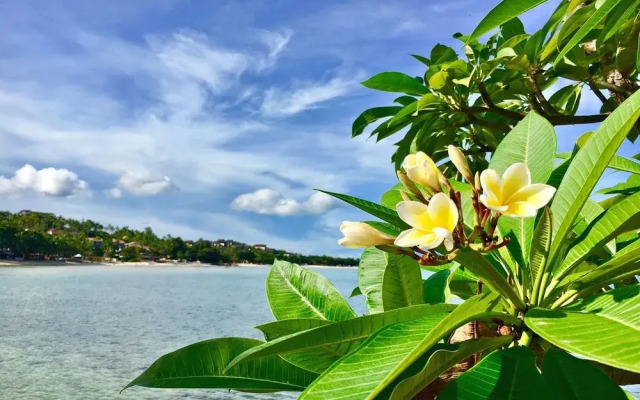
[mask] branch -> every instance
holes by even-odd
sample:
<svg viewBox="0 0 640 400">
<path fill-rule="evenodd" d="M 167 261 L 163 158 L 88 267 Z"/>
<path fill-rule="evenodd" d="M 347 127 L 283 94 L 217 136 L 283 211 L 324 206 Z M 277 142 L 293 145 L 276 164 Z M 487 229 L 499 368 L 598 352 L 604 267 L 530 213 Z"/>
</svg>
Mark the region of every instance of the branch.
<svg viewBox="0 0 640 400">
<path fill-rule="evenodd" d="M 601 114 L 578 116 L 563 115 L 543 116 L 553 125 L 570 125 L 581 124 L 598 123 L 604 121 L 611 113 L 603 113 Z"/>
<path fill-rule="evenodd" d="M 510 119 L 520 120 L 525 117 L 520 113 L 499 107 L 495 105 L 489 94 L 483 81 L 478 81 L 477 83 L 479 92 L 485 104 L 489 109 L 488 111 L 491 111 Z"/>
<path fill-rule="evenodd" d="M 548 101 L 544 96 L 540 87 L 537 81 L 537 76 L 539 71 L 536 67 L 532 65 L 529 72 L 527 76 L 532 88 L 532 90 L 540 104 L 545 112 L 551 115 L 558 115 L 559 113 Z"/>
<path fill-rule="evenodd" d="M 603 104 L 603 105 L 611 107 L 611 104 L 609 100 L 599 89 L 593 81 L 590 81 L 588 84 L 593 93 L 598 97 Z"/>
</svg>

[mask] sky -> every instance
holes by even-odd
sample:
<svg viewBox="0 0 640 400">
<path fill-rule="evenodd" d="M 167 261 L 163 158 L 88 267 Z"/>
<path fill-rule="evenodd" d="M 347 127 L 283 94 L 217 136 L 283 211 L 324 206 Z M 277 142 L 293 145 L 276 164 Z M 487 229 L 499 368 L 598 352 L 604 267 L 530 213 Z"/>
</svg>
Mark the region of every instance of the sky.
<svg viewBox="0 0 640 400">
<path fill-rule="evenodd" d="M 359 252 L 338 247 L 340 221 L 364 219 L 364 214 L 312 190 L 318 188 L 375 200 L 397 181 L 390 161 L 395 137 L 379 142 L 350 138 L 352 120 L 366 108 L 391 104 L 394 94 L 369 91 L 358 83 L 381 71 L 397 71 L 421 76 L 424 68 L 408 54 L 427 54 L 436 43 L 445 43 L 460 52 L 461 44 L 450 36 L 457 32 L 468 33 L 495 3 L 461 0 L 405 1 L 394 2 L 371 0 L 310 2 L 288 1 L 226 1 L 202 2 L 184 0 L 94 1 L 69 0 L 56 2 L 8 0 L 0 2 L 0 149 L 0 209 L 14 211 L 28 209 L 139 229 L 149 226 L 158 234 L 210 239 L 226 238 L 309 254 L 355 255 Z M 589 127 L 565 127 L 558 131 L 560 151 L 571 150 L 574 140 Z M 525 15 L 525 25 L 532 28 L 542 24 L 556 0 Z M 598 112 L 598 100 L 585 96 L 581 112 Z M 622 153 L 633 153 L 631 144 Z"/>
</svg>

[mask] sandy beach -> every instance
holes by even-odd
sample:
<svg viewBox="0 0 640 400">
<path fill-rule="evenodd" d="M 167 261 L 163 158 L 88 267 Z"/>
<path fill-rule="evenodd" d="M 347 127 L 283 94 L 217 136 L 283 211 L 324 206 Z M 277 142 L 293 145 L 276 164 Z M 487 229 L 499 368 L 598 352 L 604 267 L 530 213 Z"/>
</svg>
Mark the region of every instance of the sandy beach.
<svg viewBox="0 0 640 400">
<path fill-rule="evenodd" d="M 207 267 L 222 268 L 231 267 L 254 268 L 259 268 L 270 267 L 270 264 L 239 263 L 228 265 L 216 265 L 197 262 L 179 263 L 138 262 L 98 262 L 76 261 L 33 261 L 35 260 L 22 261 L 0 260 L 0 267 L 39 267 L 82 266 L 95 266 L 99 265 L 112 266 L 124 266 L 157 267 L 174 267 L 178 266 L 183 267 Z M 340 267 L 324 265 L 302 265 L 305 267 L 322 268 L 335 268 L 358 269 L 354 266 L 346 266 Z"/>
</svg>

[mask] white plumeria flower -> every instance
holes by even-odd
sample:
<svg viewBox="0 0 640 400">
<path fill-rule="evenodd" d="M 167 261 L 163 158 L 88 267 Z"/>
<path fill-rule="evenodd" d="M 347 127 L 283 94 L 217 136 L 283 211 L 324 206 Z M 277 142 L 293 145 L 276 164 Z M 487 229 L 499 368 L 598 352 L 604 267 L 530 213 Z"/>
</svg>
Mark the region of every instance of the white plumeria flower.
<svg viewBox="0 0 640 400">
<path fill-rule="evenodd" d="M 364 248 L 368 247 L 388 244 L 392 244 L 395 239 L 394 237 L 380 232 L 368 224 L 361 222 L 355 222 L 345 221 L 341 224 L 340 229 L 344 237 L 338 241 L 339 245 L 350 248 Z"/>
<path fill-rule="evenodd" d="M 491 210 L 499 212 L 506 216 L 523 218 L 528 217 L 535 217 L 538 209 L 544 207 L 551 199 L 557 190 L 553 187 L 542 183 L 531 184 L 531 180 L 530 171 L 524 163 L 515 163 L 506 170 L 501 178 L 495 170 L 489 169 L 482 172 L 480 178 L 483 193 L 480 197 L 480 201 Z"/>
<path fill-rule="evenodd" d="M 445 247 L 450 252 L 453 248 L 454 243 L 452 234 L 458 222 L 459 214 L 455 204 L 445 193 L 437 193 L 431 199 L 428 205 L 414 201 L 404 201 L 397 204 L 396 208 L 400 218 L 412 227 L 412 229 L 404 230 L 395 240 L 395 245 L 402 247 L 411 247 L 416 246 L 427 249 L 432 249 L 437 247 L 444 242 Z"/>
<path fill-rule="evenodd" d="M 433 160 L 423 152 L 418 152 L 415 154 L 411 154 L 406 156 L 403 162 L 403 166 L 409 179 L 415 183 L 428 187 L 437 192 L 441 191 L 439 180 L 440 172 Z"/>
</svg>

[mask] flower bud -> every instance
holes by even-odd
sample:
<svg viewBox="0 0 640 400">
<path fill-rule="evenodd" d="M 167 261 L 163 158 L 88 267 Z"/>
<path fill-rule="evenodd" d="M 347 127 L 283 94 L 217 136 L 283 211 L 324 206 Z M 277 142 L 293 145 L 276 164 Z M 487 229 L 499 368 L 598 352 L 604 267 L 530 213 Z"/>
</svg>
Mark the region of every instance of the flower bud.
<svg viewBox="0 0 640 400">
<path fill-rule="evenodd" d="M 364 248 L 374 246 L 390 244 L 394 243 L 395 237 L 382 233 L 366 223 L 360 222 L 356 222 L 344 221 L 340 227 L 340 229 L 344 237 L 338 241 L 339 245 L 350 248 Z"/>
<path fill-rule="evenodd" d="M 473 176 L 471 172 L 466 158 L 463 153 L 458 147 L 449 144 L 448 149 L 448 153 L 450 158 L 452 162 L 458 170 L 469 184 L 473 184 L 474 182 Z"/>
<path fill-rule="evenodd" d="M 403 166 L 409 179 L 413 182 L 429 188 L 435 192 L 441 192 L 442 190 L 440 186 L 439 177 L 441 174 L 439 170 L 432 159 L 423 152 L 417 152 L 419 153 L 407 155 L 404 160 Z"/>
<path fill-rule="evenodd" d="M 397 172 L 397 177 L 404 187 L 406 189 L 410 192 L 416 195 L 420 193 L 418 188 L 416 186 L 408 177 L 403 171 L 399 170 Z"/>
</svg>

